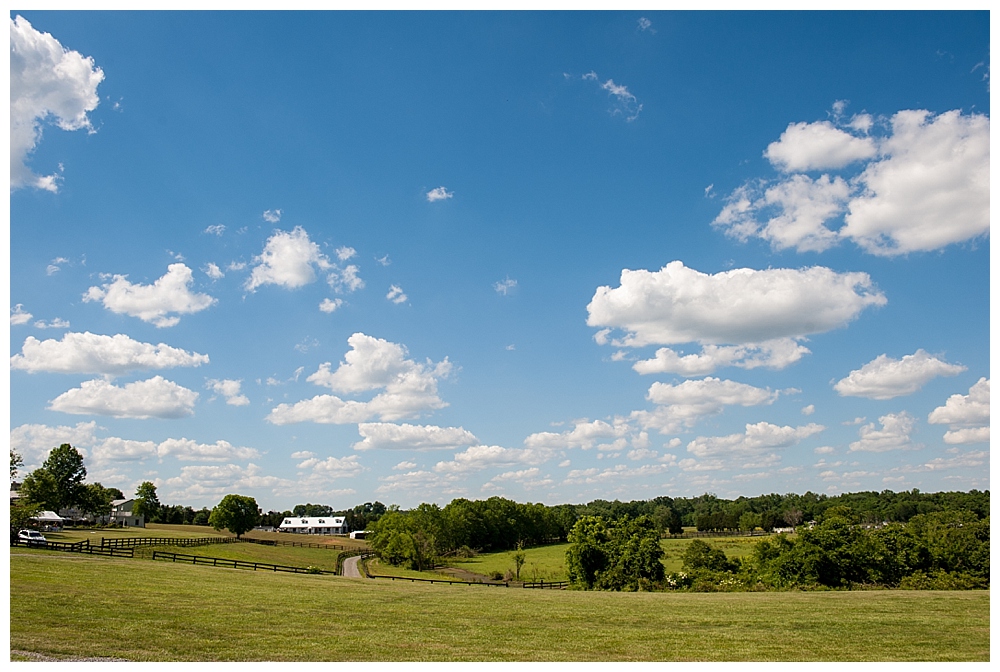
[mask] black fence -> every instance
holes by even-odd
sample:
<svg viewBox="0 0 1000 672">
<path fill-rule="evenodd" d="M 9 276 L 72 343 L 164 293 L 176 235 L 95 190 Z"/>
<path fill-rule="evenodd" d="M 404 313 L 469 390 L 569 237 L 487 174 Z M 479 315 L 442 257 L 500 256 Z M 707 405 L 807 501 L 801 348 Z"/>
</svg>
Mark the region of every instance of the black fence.
<svg viewBox="0 0 1000 672">
<path fill-rule="evenodd" d="M 564 589 L 571 584 L 567 581 L 541 581 L 524 582 L 522 587 L 526 589 Z"/>
<path fill-rule="evenodd" d="M 233 537 L 212 536 L 208 537 L 171 538 L 167 537 L 101 538 L 101 547 L 110 548 L 132 548 L 144 546 L 169 546 L 192 547 L 217 544 L 234 543 L 238 541 Z"/>
<path fill-rule="evenodd" d="M 107 557 L 134 557 L 134 549 L 106 548 L 90 544 L 89 539 L 74 543 L 47 541 L 31 541 L 16 539 L 11 544 L 15 546 L 23 546 L 48 550 L 99 555 Z"/>
<path fill-rule="evenodd" d="M 309 542 L 301 542 L 266 539 L 259 539 L 244 537 L 238 540 L 242 542 L 270 546 L 288 546 L 297 547 L 316 548 L 341 551 L 348 550 L 359 550 L 361 548 L 335 544 L 324 544 Z"/>
<path fill-rule="evenodd" d="M 334 574 L 334 572 L 311 567 L 299 567 L 279 565 L 267 563 L 200 556 L 158 551 L 153 551 L 152 560 L 159 560 L 177 562 L 188 564 L 239 569 L 259 570 L 303 574 Z"/>
<path fill-rule="evenodd" d="M 509 582 L 476 582 L 462 581 L 447 579 L 435 579 L 372 574 L 368 570 L 366 563 L 361 561 L 360 565 L 365 576 L 370 579 L 384 579 L 415 582 L 423 582 L 433 584 L 450 584 L 509 587 Z M 364 556 L 365 558 L 374 556 L 374 553 L 369 553 Z"/>
</svg>

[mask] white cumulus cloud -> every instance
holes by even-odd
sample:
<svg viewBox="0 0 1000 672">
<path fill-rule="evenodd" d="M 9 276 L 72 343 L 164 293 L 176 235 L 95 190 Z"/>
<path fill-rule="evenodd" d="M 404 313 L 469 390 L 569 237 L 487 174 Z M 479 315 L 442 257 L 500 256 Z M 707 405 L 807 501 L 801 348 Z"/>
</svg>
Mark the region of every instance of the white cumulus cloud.
<svg viewBox="0 0 1000 672">
<path fill-rule="evenodd" d="M 849 445 L 849 451 L 874 452 L 885 452 L 893 450 L 916 449 L 921 446 L 912 443 L 911 436 L 915 426 L 915 419 L 904 411 L 897 414 L 887 414 L 878 418 L 882 429 L 876 429 L 875 423 L 868 423 L 859 428 L 859 440 Z"/>
<path fill-rule="evenodd" d="M 241 406 L 248 405 L 250 402 L 248 398 L 241 393 L 241 380 L 221 379 L 209 379 L 206 383 L 206 388 L 224 397 L 228 405 Z"/>
<path fill-rule="evenodd" d="M 360 423 L 357 429 L 363 440 L 354 444 L 353 449 L 361 451 L 376 449 L 398 449 L 429 450 L 454 449 L 479 443 L 474 435 L 461 427 L 443 427 L 428 425 L 421 425 L 382 423 Z"/>
<path fill-rule="evenodd" d="M 156 376 L 148 380 L 138 381 L 119 387 L 101 378 L 83 382 L 80 387 L 71 389 L 52 400 L 48 409 L 67 413 L 103 415 L 120 418 L 134 418 L 143 419 L 155 417 L 168 419 L 185 417 L 193 414 L 198 394 L 160 376 Z"/>
<path fill-rule="evenodd" d="M 889 357 L 885 354 L 880 355 L 857 370 L 851 371 L 849 375 L 835 384 L 834 389 L 842 396 L 855 396 L 883 400 L 915 393 L 926 383 L 938 376 L 954 376 L 966 370 L 965 366 L 947 363 L 931 355 L 922 349 L 918 349 L 914 354 L 904 356 L 899 360 Z"/>
<path fill-rule="evenodd" d="M 654 359 L 635 363 L 641 373 L 675 372 L 684 375 L 702 375 L 721 365 L 781 368 L 798 360 L 808 350 L 795 341 L 847 325 L 868 307 L 884 305 L 887 301 L 865 272 L 839 273 L 825 267 L 756 270 L 741 268 L 710 275 L 686 267 L 681 261 L 673 261 L 657 271 L 623 269 L 619 287 L 599 286 L 587 307 L 589 327 L 605 327 L 594 336 L 599 344 L 610 343 L 617 347 L 640 347 L 653 344 L 699 343 L 703 353 L 682 357 L 669 348 L 660 350 Z M 625 331 L 623 339 L 608 339 L 613 328 Z"/>
<path fill-rule="evenodd" d="M 444 186 L 440 186 L 433 189 L 426 193 L 426 198 L 428 202 L 433 202 L 453 198 L 454 194 L 453 192 L 449 192 Z"/>
<path fill-rule="evenodd" d="M 601 420 L 589 421 L 583 420 L 575 423 L 574 428 L 560 433 L 548 432 L 542 432 L 529 435 L 524 441 L 524 445 L 529 448 L 552 450 L 562 450 L 576 448 L 587 450 L 591 449 L 606 440 L 613 440 L 625 437 L 629 431 L 628 425 L 623 423 L 610 424 Z"/>
<path fill-rule="evenodd" d="M 937 407 L 928 415 L 928 422 L 932 424 L 947 424 L 951 428 L 944 434 L 944 442 L 951 444 L 959 444 L 981 442 L 988 442 L 990 437 L 990 379 L 982 377 L 970 389 L 967 395 L 956 394 L 949 397 L 944 406 Z"/>
<path fill-rule="evenodd" d="M 320 250 L 319 245 L 309 239 L 307 232 L 301 227 L 295 227 L 291 232 L 277 231 L 268 239 L 261 254 L 254 259 L 255 264 L 244 286 L 249 291 L 255 291 L 258 287 L 268 284 L 274 284 L 290 289 L 298 288 L 316 281 L 315 267 L 325 271 L 333 269 L 332 263 Z"/>
<path fill-rule="evenodd" d="M 400 304 L 407 301 L 408 297 L 398 285 L 391 285 L 389 291 L 386 295 L 386 299 L 395 304 Z"/>
<path fill-rule="evenodd" d="M 85 455 L 96 442 L 95 432 L 97 426 L 95 421 L 77 423 L 75 426 L 50 426 L 42 424 L 24 424 L 10 430 L 9 436 L 10 448 L 23 457 L 25 465 L 24 473 L 40 465 L 48 455 L 49 450 L 64 443 L 68 443 L 77 448 Z"/>
<path fill-rule="evenodd" d="M 332 365 L 328 362 L 321 364 L 318 370 L 307 378 L 309 382 L 326 387 L 340 394 L 352 394 L 381 390 L 369 401 L 346 400 L 333 395 L 322 395 L 290 405 L 281 404 L 272 410 L 267 419 L 276 424 L 310 421 L 321 423 L 344 424 L 361 423 L 376 417 L 384 421 L 394 421 L 418 416 L 425 412 L 441 408 L 447 405 L 438 395 L 437 382 L 450 374 L 452 367 L 449 361 L 419 363 L 407 358 L 407 352 L 404 346 L 358 332 L 349 337 L 348 343 L 351 347 L 336 370 L 331 370 Z"/>
<path fill-rule="evenodd" d="M 208 355 L 190 352 L 161 343 L 156 345 L 137 341 L 124 334 L 109 335 L 70 332 L 63 335 L 61 340 L 49 339 L 42 341 L 30 336 L 26 338 L 20 354 L 10 357 L 11 369 L 26 371 L 30 373 L 43 372 L 82 374 L 120 375 L 133 371 L 198 366 L 209 363 Z"/>
<path fill-rule="evenodd" d="M 223 278 L 224 274 L 218 265 L 214 263 L 209 262 L 203 269 L 203 271 L 207 276 L 213 280 L 217 280 Z"/>
<path fill-rule="evenodd" d="M 704 417 L 720 413 L 728 405 L 737 405 L 746 407 L 771 404 L 779 397 L 777 392 L 729 380 L 707 377 L 702 380 L 688 380 L 676 385 L 657 382 L 652 384 L 646 398 L 658 406 L 654 411 L 634 411 L 631 417 L 646 429 L 658 429 L 661 434 L 676 432 L 683 428 L 693 426 Z"/>
<path fill-rule="evenodd" d="M 158 444 L 156 452 L 159 457 L 171 456 L 179 460 L 190 461 L 224 461 L 238 459 L 251 459 L 259 456 L 259 451 L 252 448 L 235 446 L 224 440 L 219 440 L 211 444 L 207 444 L 184 438 L 178 439 L 170 438 Z"/>
<path fill-rule="evenodd" d="M 11 326 L 27 324 L 31 320 L 33 316 L 31 313 L 24 310 L 22 304 L 16 304 L 15 307 L 11 308 L 10 322 Z"/>
<path fill-rule="evenodd" d="M 807 438 L 823 431 L 825 427 L 815 423 L 797 427 L 780 426 L 765 422 L 760 422 L 755 424 L 747 424 L 744 433 L 717 437 L 699 437 L 688 444 L 687 451 L 699 458 L 711 460 L 719 460 L 723 462 L 749 460 L 749 464 L 737 465 L 745 468 L 751 466 L 763 459 L 767 462 L 777 462 L 777 457 L 772 451 L 794 445 Z"/>
<path fill-rule="evenodd" d="M 282 214 L 282 209 L 275 209 L 273 210 L 267 210 L 263 212 L 262 216 L 264 220 L 270 223 L 276 223 L 280 221 Z"/>
<path fill-rule="evenodd" d="M 326 297 L 319 305 L 320 311 L 327 313 L 333 313 L 343 305 L 343 300 L 338 298 L 332 300 Z"/>
<path fill-rule="evenodd" d="M 877 154 L 878 148 L 873 138 L 854 135 L 838 128 L 828 121 L 811 123 L 800 122 L 790 124 L 781 135 L 778 141 L 771 143 L 765 151 L 764 156 L 777 168 L 785 172 L 809 171 L 839 169 L 855 162 L 872 158 Z"/>
<path fill-rule="evenodd" d="M 16 16 L 10 23 L 10 188 L 32 187 L 57 192 L 59 175 L 38 176 L 25 163 L 41 139 L 43 124 L 48 121 L 66 131 L 84 129 L 94 132 L 88 113 L 99 105 L 98 87 L 105 75 L 91 58 L 66 48 L 50 34 L 38 31 L 24 17 Z"/>
<path fill-rule="evenodd" d="M 176 325 L 180 320 L 179 315 L 196 313 L 206 309 L 216 303 L 216 299 L 206 294 L 191 293 L 190 286 L 193 281 L 192 270 L 182 263 L 168 265 L 167 273 L 151 285 L 131 284 L 125 275 L 114 275 L 111 283 L 90 287 L 83 297 L 84 302 L 100 301 L 109 310 L 115 313 L 131 315 L 160 328 Z"/>
<path fill-rule="evenodd" d="M 752 237 L 768 240 L 774 249 L 821 252 L 849 239 L 871 255 L 892 256 L 936 249 L 989 235 L 989 118 L 985 115 L 954 110 L 935 115 L 925 110 L 902 110 L 888 120 L 889 132 L 877 137 L 869 135 L 875 124 L 870 115 L 857 115 L 839 128 L 830 121 L 791 124 L 778 141 L 770 145 L 764 154 L 783 175 L 775 181 L 753 180 L 733 190 L 713 224 L 730 236 L 745 242 Z M 811 178 L 803 172 L 844 169 L 860 162 L 851 174 Z"/>
</svg>

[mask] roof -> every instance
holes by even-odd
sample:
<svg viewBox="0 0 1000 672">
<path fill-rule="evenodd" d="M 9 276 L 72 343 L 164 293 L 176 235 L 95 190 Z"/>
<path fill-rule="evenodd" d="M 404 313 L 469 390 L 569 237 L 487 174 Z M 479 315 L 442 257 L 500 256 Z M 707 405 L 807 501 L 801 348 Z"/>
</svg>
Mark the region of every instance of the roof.
<svg viewBox="0 0 1000 672">
<path fill-rule="evenodd" d="M 345 517 L 321 516 L 323 517 L 285 517 L 279 527 L 286 528 L 328 527 L 345 527 Z"/>
<path fill-rule="evenodd" d="M 30 519 L 36 520 L 40 522 L 50 522 L 61 521 L 66 520 L 52 511 L 42 511 L 37 514 Z"/>
</svg>

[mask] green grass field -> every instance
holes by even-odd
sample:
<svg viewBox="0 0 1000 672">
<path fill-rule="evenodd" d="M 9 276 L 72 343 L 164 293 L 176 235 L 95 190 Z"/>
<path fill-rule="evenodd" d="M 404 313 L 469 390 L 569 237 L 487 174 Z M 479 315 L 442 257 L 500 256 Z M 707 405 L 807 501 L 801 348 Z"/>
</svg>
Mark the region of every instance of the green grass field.
<svg viewBox="0 0 1000 672">
<path fill-rule="evenodd" d="M 137 661 L 326 661 L 493 660 L 522 661 L 629 660 L 730 661 L 811 660 L 904 661 L 989 660 L 989 591 L 947 592 L 902 591 L 785 593 L 610 593 L 435 585 L 199 567 L 134 559 L 104 558 L 16 548 L 11 549 L 10 648 L 57 657 L 84 656 L 116 657 Z"/>
</svg>

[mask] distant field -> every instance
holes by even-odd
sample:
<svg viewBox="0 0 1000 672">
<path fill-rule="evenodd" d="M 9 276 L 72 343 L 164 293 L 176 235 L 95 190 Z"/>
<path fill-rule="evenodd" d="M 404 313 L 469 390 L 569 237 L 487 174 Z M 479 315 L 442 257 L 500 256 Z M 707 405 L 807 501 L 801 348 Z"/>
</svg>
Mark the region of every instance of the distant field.
<svg viewBox="0 0 1000 672">
<path fill-rule="evenodd" d="M 763 537 L 740 537 L 706 537 L 700 539 L 711 546 L 723 550 L 730 559 L 742 557 L 749 554 L 753 548 Z M 664 550 L 662 561 L 667 573 L 679 572 L 682 568 L 682 556 L 693 539 L 676 539 L 669 538 L 661 540 L 661 546 Z"/>
<path fill-rule="evenodd" d="M 555 544 L 525 549 L 525 563 L 521 570 L 521 580 L 536 580 L 559 581 L 566 580 L 565 557 L 569 544 Z M 513 558 L 514 550 L 495 553 L 481 554 L 471 558 L 448 558 L 447 565 L 488 576 L 490 572 L 497 571 L 503 573 L 509 570 L 514 574 L 515 566 Z"/>
<path fill-rule="evenodd" d="M 319 661 L 496 660 L 519 661 L 629 660 L 724 661 L 819 660 L 980 660 L 989 660 L 989 591 L 927 592 L 908 591 L 705 594 L 675 593 L 610 593 L 435 585 L 211 568 L 131 559 L 100 558 L 16 548 L 11 550 L 10 649 L 55 656 L 106 656 L 138 661 Z"/>
</svg>

